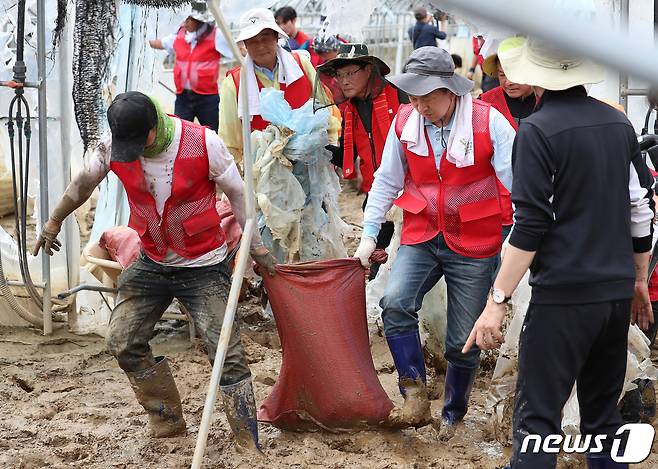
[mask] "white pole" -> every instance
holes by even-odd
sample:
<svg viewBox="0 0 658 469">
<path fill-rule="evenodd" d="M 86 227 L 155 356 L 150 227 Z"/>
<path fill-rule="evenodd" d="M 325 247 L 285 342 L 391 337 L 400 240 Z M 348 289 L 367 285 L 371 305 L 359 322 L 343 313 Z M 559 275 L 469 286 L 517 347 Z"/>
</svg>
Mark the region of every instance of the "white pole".
<svg viewBox="0 0 658 469">
<path fill-rule="evenodd" d="M 649 82 L 658 87 L 658 60 L 647 59 L 658 57 L 658 48 L 636 33 L 632 33 L 598 20 L 585 21 L 575 15 L 567 15 L 564 10 L 551 8 L 551 2 L 543 0 L 429 0 L 432 5 L 448 11 L 451 7 L 471 16 L 506 26 L 519 33 L 538 37 L 552 42 L 557 46 L 589 57 L 595 61 Z"/>
<path fill-rule="evenodd" d="M 241 285 L 249 257 L 249 250 L 251 239 L 256 228 L 255 208 L 250 143 L 251 128 L 249 118 L 244 118 L 242 123 L 243 145 L 243 161 L 245 189 L 246 221 L 241 240 L 237 263 L 234 270 L 231 286 L 214 362 L 207 396 L 197 438 L 195 450 L 191 468 L 196 469 L 201 468 L 206 447 L 209 429 L 217 395 L 220 380 L 236 312 Z M 244 65 L 244 60 L 234 40 L 219 8 L 219 0 L 208 0 L 206 3 L 216 20 L 217 25 L 224 35 L 235 57 L 239 61 L 240 65 Z M 241 73 L 240 82 L 240 92 L 242 96 L 242 116 L 249 116 L 248 107 L 248 96 L 247 73 Z"/>
<path fill-rule="evenodd" d="M 72 64 L 69 35 L 71 21 L 66 21 L 60 38 L 58 63 L 59 67 L 60 89 L 60 114 L 59 118 L 60 126 L 60 141 L 62 164 L 63 186 L 64 190 L 71 182 L 71 123 L 72 117 L 71 96 L 72 92 L 71 77 Z M 74 237 L 75 223 L 73 217 L 67 217 L 64 221 L 64 251 L 66 256 L 68 281 L 67 288 L 69 289 L 76 285 L 78 280 L 78 270 L 80 246 L 73 243 Z"/>
<path fill-rule="evenodd" d="M 38 87 L 38 122 L 39 126 L 38 133 L 39 148 L 40 196 L 40 215 L 42 227 L 47 222 L 49 215 L 48 168 L 47 145 L 48 145 L 47 128 L 46 64 L 45 31 L 45 0 L 37 0 L 37 49 Z M 42 249 L 42 281 L 44 285 L 42 310 L 43 316 L 43 335 L 51 335 L 53 331 L 52 320 L 50 257 Z"/>
<path fill-rule="evenodd" d="M 396 51 L 395 66 L 395 74 L 399 74 L 402 72 L 402 68 L 404 43 L 404 25 L 400 24 L 398 32 L 398 38 Z"/>
</svg>

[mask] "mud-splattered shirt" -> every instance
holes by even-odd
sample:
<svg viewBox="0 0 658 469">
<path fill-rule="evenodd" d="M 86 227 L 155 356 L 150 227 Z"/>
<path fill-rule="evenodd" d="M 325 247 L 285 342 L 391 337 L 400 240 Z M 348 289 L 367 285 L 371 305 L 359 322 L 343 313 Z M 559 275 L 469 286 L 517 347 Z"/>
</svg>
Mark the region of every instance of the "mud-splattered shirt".
<svg viewBox="0 0 658 469">
<path fill-rule="evenodd" d="M 180 119 L 174 117 L 175 127 L 175 133 L 171 144 L 165 151 L 151 158 L 139 157 L 145 179 L 150 192 L 155 200 L 157 212 L 161 215 L 166 201 L 171 194 L 174 161 L 178 153 L 182 127 Z M 232 156 L 218 135 L 208 128 L 206 134 L 206 143 L 209 161 L 209 179 L 214 181 L 221 192 L 228 192 L 225 187 L 243 183 Z M 160 264 L 184 267 L 196 267 L 217 264 L 225 258 L 227 253 L 227 248 L 225 244 L 218 248 L 194 259 L 187 259 L 170 250 Z M 91 157 L 86 168 L 97 181 L 104 178 L 110 170 L 111 148 L 111 134 L 108 130 L 102 137 L 100 143 Z"/>
</svg>

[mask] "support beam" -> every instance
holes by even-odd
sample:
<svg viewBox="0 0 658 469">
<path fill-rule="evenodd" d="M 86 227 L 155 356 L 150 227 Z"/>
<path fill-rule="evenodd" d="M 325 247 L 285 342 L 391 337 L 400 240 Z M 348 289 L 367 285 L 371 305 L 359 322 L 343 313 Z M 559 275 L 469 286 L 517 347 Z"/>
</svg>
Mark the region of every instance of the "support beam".
<svg viewBox="0 0 658 469">
<path fill-rule="evenodd" d="M 552 8 L 552 2 L 544 0 L 428 0 L 432 5 L 447 11 L 459 11 L 471 17 L 480 18 L 496 24 L 505 26 L 522 34 L 535 36 L 552 42 L 557 46 L 589 57 L 602 64 L 658 86 L 658 60 L 647 60 L 647 57 L 658 57 L 658 48 L 653 44 L 648 44 L 646 39 L 635 33 L 623 31 L 619 28 L 611 28 L 609 24 L 599 20 L 585 21 L 575 15 L 565 15 L 563 11 Z M 559 31 L 554 27 L 559 24 Z"/>
<path fill-rule="evenodd" d="M 37 62 L 39 87 L 38 91 L 39 159 L 40 215 L 42 227 L 47 221 L 49 216 L 49 196 L 48 192 L 49 184 L 47 146 L 47 127 L 46 52 L 45 16 L 46 0 L 37 0 Z M 41 254 L 42 262 L 42 281 L 44 285 L 43 294 L 43 335 L 52 335 L 52 318 L 50 264 L 50 257 L 42 250 Z"/>
</svg>

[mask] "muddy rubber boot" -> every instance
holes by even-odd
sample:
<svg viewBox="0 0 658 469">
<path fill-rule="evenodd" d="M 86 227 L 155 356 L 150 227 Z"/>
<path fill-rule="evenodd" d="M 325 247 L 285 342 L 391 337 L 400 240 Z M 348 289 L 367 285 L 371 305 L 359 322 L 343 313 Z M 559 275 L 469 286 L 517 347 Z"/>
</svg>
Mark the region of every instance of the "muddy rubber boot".
<svg viewBox="0 0 658 469">
<path fill-rule="evenodd" d="M 471 393 L 478 368 L 468 368 L 458 367 L 448 362 L 445 381 L 444 400 L 444 406 L 442 412 L 442 419 L 439 432 L 439 439 L 443 441 L 448 441 L 454 436 L 458 423 L 461 422 L 467 411 L 469 398 Z"/>
<path fill-rule="evenodd" d="M 256 416 L 256 407 L 251 378 L 249 377 L 237 383 L 229 385 L 220 386 L 223 396 L 223 408 L 228 420 L 230 426 L 235 436 L 238 447 L 242 449 L 260 453 L 260 447 L 258 443 L 258 428 Z"/>
<path fill-rule="evenodd" d="M 594 454 L 587 454 L 587 465 L 588 469 L 628 469 L 630 465 L 623 463 L 618 463 L 612 460 L 612 458 L 608 455 Z"/>
<path fill-rule="evenodd" d="M 155 357 L 156 363 L 153 367 L 136 372 L 130 372 L 126 373 L 138 401 L 145 409 L 149 417 L 149 432 L 151 436 L 159 438 L 164 437 L 170 437 L 185 434 L 186 430 L 186 425 L 183 415 L 180 397 L 173 377 L 165 357 Z"/>
<path fill-rule="evenodd" d="M 401 393 L 404 398 L 404 403 L 402 407 L 396 407 L 389 413 L 388 425 L 397 429 L 411 427 L 419 428 L 430 424 L 432 420 L 430 410 L 430 405 L 426 385 L 426 372 L 422 348 L 418 330 L 391 336 L 387 336 L 387 342 L 393 358 L 399 377 L 398 385 Z"/>
</svg>

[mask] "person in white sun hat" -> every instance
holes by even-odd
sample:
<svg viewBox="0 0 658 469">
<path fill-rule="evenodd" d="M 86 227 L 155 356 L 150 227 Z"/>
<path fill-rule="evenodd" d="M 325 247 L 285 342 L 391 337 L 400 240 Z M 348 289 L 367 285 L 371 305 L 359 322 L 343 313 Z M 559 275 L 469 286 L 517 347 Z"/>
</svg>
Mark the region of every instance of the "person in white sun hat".
<svg viewBox="0 0 658 469">
<path fill-rule="evenodd" d="M 277 24 L 271 11 L 264 8 L 255 8 L 244 13 L 239 21 L 240 31 L 236 41 L 243 41 L 247 51 L 245 70 L 248 75 L 249 97 L 248 107 L 251 130 L 264 130 L 268 124 L 260 115 L 259 91 L 269 87 L 284 91 L 285 99 L 293 109 L 299 108 L 311 98 L 316 72 L 309 59 L 295 52 L 291 53 L 283 49 L 278 42 L 279 38 L 288 38 L 286 34 Z M 239 94 L 241 67 L 236 67 L 228 72 L 221 85 L 222 101 L 220 105 L 220 135 L 237 162 L 242 161 L 242 136 L 241 123 L 242 115 Z M 330 142 L 337 142 L 340 128 L 340 120 L 330 117 L 328 133 Z"/>
<path fill-rule="evenodd" d="M 630 320 L 646 330 L 653 319 L 647 287 L 649 252 L 652 246 L 653 180 L 641 155 L 634 129 L 624 114 L 605 103 L 588 96 L 584 85 L 603 81 L 603 69 L 585 58 L 557 49 L 545 42 L 529 38 L 518 54 L 498 54 L 507 77 L 515 83 L 531 85 L 540 100 L 534 113 L 520 123 L 514 146 L 514 180 L 511 193 L 515 209 L 515 222 L 502 264 L 486 306 L 471 333 L 464 350 L 475 344 L 482 349 L 498 348 L 502 339 L 501 328 L 506 312 L 505 304 L 529 267 L 532 295 L 521 334 L 519 348 L 519 367 L 513 423 L 513 469 L 548 468 L 556 466 L 557 453 L 521 451 L 527 435 L 538 435 L 543 440 L 550 435 L 561 434 L 561 412 L 576 382 L 583 436 L 606 435 L 601 452 L 586 455 L 589 469 L 628 468 L 613 460 L 610 453 L 615 434 L 623 422 L 616 405 L 624 383 L 627 355 L 627 334 Z"/>
</svg>

